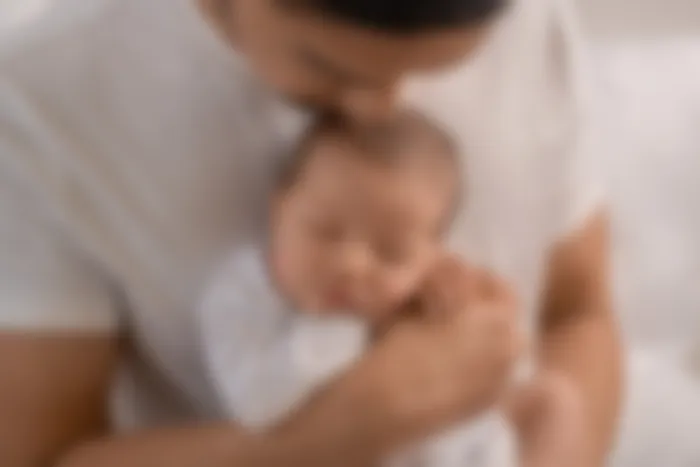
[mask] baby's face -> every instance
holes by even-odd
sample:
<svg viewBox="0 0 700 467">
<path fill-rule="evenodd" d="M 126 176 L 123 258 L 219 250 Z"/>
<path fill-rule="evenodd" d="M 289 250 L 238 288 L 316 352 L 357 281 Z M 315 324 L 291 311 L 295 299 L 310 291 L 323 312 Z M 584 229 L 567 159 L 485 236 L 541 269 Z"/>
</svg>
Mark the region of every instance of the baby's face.
<svg viewBox="0 0 700 467">
<path fill-rule="evenodd" d="M 442 230 L 450 209 L 455 188 L 439 170 L 417 161 L 391 166 L 355 156 L 350 149 L 331 143 L 317 145 L 293 185 L 279 194 L 274 210 L 271 260 L 276 280 L 283 293 L 302 309 L 318 312 L 357 312 L 373 322 L 380 322 L 411 297 L 440 251 Z"/>
</svg>

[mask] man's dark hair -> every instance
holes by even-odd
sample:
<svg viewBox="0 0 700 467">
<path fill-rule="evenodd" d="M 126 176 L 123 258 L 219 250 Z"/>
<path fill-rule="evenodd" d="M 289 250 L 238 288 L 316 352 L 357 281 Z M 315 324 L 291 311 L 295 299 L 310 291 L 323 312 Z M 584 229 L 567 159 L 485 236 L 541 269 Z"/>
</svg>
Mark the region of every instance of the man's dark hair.
<svg viewBox="0 0 700 467">
<path fill-rule="evenodd" d="M 467 26 L 485 21 L 498 12 L 508 0 L 277 0 L 284 5 L 292 7 L 309 8 L 338 19 L 362 26 L 395 33 L 414 33 L 446 28 Z"/>
</svg>

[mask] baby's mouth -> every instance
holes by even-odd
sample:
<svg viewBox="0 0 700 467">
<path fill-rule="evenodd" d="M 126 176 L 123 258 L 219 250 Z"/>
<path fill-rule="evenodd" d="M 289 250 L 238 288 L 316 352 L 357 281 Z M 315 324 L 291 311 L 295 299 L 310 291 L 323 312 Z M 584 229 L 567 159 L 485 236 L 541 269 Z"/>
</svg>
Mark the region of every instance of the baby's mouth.
<svg viewBox="0 0 700 467">
<path fill-rule="evenodd" d="M 339 287 L 335 288 L 330 288 L 325 295 L 325 300 L 326 304 L 329 308 L 338 309 L 349 309 L 352 305 L 352 301 L 349 294 L 346 289 Z"/>
</svg>

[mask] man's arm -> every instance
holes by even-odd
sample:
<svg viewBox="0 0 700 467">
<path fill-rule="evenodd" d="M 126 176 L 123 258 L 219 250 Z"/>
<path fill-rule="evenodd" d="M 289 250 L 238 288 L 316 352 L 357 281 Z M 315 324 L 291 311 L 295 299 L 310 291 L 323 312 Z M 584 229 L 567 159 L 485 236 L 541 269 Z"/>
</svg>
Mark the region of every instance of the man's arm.
<svg viewBox="0 0 700 467">
<path fill-rule="evenodd" d="M 84 337 L 77 335 L 56 337 L 1 332 L 0 337 L 0 442 L 0 464 L 4 467 L 42 467 L 47 466 L 70 467 L 142 467 L 233 467 L 302 466 L 306 467 L 336 465 L 361 466 L 373 455 L 372 450 L 357 433 L 374 423 L 373 419 L 362 419 L 366 415 L 375 413 L 368 407 L 376 401 L 367 389 L 372 385 L 359 384 L 360 378 L 352 377 L 327 396 L 322 398 L 301 418 L 282 432 L 266 436 L 246 435 L 227 423 L 166 429 L 125 436 L 108 437 L 105 414 L 106 397 L 118 354 L 117 340 L 108 336 Z"/>
<path fill-rule="evenodd" d="M 0 464 L 4 467 L 24 467 L 45 466 L 67 447 L 87 437 L 96 436 L 104 431 L 106 426 L 105 395 L 116 362 L 117 348 L 116 340 L 106 336 L 88 337 L 75 336 L 53 337 L 43 335 L 0 331 L 0 424 Z"/>
<path fill-rule="evenodd" d="M 611 306 L 609 265 L 609 233 L 607 216 L 599 213 L 556 247 L 551 258 L 542 321 L 542 339 L 541 356 L 544 367 L 566 375 L 575 383 L 582 395 L 591 443 L 589 453 L 588 466 L 603 466 L 613 441 L 619 409 L 621 388 L 621 348 L 617 325 Z"/>
<path fill-rule="evenodd" d="M 111 338 L 41 337 L 0 333 L 0 409 L 0 464 L 4 467 L 230 467 L 328 467 L 353 467 L 373 465 L 389 452 L 481 411 L 495 400 L 509 374 L 517 332 L 511 302 L 500 293 L 491 293 L 486 297 L 473 297 L 471 309 L 448 315 L 447 322 L 433 325 L 411 321 L 397 324 L 366 357 L 296 415 L 290 423 L 270 434 L 250 435 L 224 423 L 145 431 L 123 436 L 110 436 L 104 428 L 104 401 L 118 351 L 117 342 Z"/>
</svg>

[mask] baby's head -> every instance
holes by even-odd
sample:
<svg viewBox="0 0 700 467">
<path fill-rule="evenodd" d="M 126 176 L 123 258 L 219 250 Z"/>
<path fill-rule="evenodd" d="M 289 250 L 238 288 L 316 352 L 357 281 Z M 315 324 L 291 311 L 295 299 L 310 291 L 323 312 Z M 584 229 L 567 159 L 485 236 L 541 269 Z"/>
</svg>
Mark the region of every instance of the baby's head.
<svg viewBox="0 0 700 467">
<path fill-rule="evenodd" d="M 273 202 L 271 226 L 271 264 L 278 287 L 298 307 L 315 312 L 348 311 L 361 314 L 371 321 L 380 321 L 410 298 L 437 256 L 441 253 L 442 236 L 450 224 L 459 195 L 459 159 L 450 138 L 425 118 L 413 112 L 406 112 L 381 128 L 360 129 L 343 120 L 329 117 L 318 122 L 306 136 L 281 177 Z"/>
</svg>

